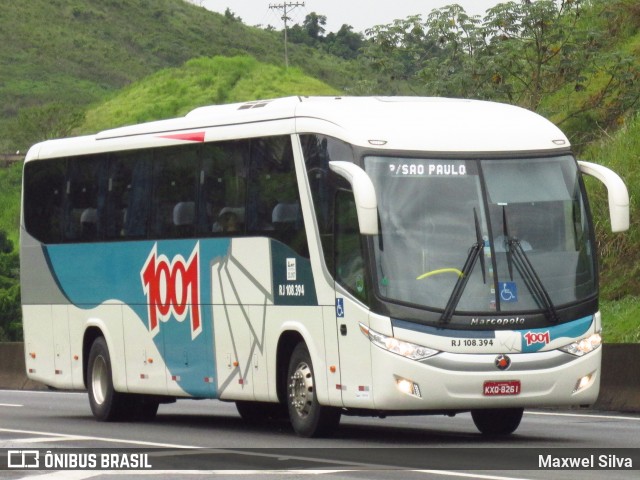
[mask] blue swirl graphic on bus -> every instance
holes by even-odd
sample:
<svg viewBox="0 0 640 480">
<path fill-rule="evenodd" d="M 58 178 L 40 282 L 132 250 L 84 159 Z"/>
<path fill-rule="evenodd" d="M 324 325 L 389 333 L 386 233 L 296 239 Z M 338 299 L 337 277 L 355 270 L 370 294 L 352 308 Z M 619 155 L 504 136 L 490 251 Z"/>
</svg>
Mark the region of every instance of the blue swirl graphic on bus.
<svg viewBox="0 0 640 480">
<path fill-rule="evenodd" d="M 205 241 L 189 240 L 145 241 L 140 242 L 55 245 L 46 247 L 46 252 L 59 286 L 72 305 L 82 309 L 91 309 L 110 303 L 121 302 L 129 306 L 153 336 L 153 340 L 169 371 L 180 376 L 179 386 L 191 395 L 211 395 L 212 384 L 203 384 L 202 376 L 215 378 L 215 366 L 210 267 L 211 263 L 229 254 L 230 239 L 210 239 Z M 148 262 L 152 256 L 160 261 L 153 272 L 156 276 L 155 280 L 164 282 L 168 280 L 185 282 L 185 278 L 181 276 L 194 252 L 198 252 L 198 307 L 181 310 L 182 301 L 176 303 L 175 298 L 186 294 L 183 290 L 179 293 L 170 286 L 158 300 L 160 304 L 148 305 L 149 290 L 145 291 L 143 274 L 150 271 Z M 193 315 L 194 308 L 198 308 L 199 327 L 194 331 L 194 317 L 186 321 L 188 315 Z M 184 351 L 189 351 L 189 371 L 194 374 L 185 374 Z M 158 323 L 154 325 L 150 315 L 154 308 L 159 310 Z M 165 348 L 164 338 L 171 338 L 171 349 Z M 175 267 L 184 261 L 184 267 Z"/>
</svg>

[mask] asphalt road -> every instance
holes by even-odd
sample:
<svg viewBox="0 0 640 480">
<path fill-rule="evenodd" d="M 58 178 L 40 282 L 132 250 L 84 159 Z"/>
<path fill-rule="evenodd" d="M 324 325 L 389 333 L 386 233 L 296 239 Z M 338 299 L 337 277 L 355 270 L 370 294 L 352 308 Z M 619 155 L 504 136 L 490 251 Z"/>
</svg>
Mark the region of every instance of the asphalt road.
<svg viewBox="0 0 640 480">
<path fill-rule="evenodd" d="M 246 424 L 237 413 L 234 404 L 217 401 L 182 401 L 169 405 L 161 405 L 157 419 L 151 423 L 98 423 L 91 416 L 86 393 L 0 391 L 0 449 L 26 450 L 43 449 L 52 452 L 145 452 L 155 470 L 125 470 L 108 472 L 96 470 L 70 471 L 0 470 L 0 478 L 14 479 L 19 478 L 73 479 L 152 476 L 156 478 L 204 478 L 211 475 L 236 480 L 259 477 L 295 479 L 312 476 L 320 480 L 405 478 L 556 479 L 597 479 L 638 478 L 640 466 L 640 415 L 577 410 L 527 410 L 518 431 L 508 438 L 487 438 L 478 433 L 468 413 L 451 418 L 440 416 L 401 417 L 378 419 L 343 416 L 339 430 L 331 438 L 305 439 L 296 437 L 286 422 L 258 426 Z M 577 471 L 564 465 L 552 471 L 537 469 L 540 455 L 558 462 L 565 458 L 593 459 L 595 466 L 607 466 L 630 458 L 634 467 L 609 470 L 588 467 Z M 0 469 L 7 466 L 7 458 L 0 460 Z"/>
</svg>

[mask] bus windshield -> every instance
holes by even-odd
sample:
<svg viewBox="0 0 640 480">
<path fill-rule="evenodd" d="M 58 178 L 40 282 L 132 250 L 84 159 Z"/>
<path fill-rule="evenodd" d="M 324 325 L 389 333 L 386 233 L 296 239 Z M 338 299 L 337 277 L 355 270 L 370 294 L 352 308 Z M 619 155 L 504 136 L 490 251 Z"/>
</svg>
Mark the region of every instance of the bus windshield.
<svg viewBox="0 0 640 480">
<path fill-rule="evenodd" d="M 539 158 L 476 160 L 425 159 L 375 156 L 365 157 L 365 168 L 376 188 L 380 220 L 380 238 L 375 243 L 374 257 L 377 271 L 376 280 L 379 295 L 389 301 L 438 310 L 453 308 L 457 313 L 537 311 L 545 311 L 552 319 L 555 307 L 581 301 L 596 294 L 594 248 L 576 164 L 572 156 Z"/>
</svg>

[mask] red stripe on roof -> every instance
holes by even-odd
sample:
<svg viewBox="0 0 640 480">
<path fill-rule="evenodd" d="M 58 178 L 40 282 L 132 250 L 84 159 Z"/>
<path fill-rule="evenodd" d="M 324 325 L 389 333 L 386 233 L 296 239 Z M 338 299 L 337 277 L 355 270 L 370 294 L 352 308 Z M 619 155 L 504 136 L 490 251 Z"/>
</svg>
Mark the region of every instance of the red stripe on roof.
<svg viewBox="0 0 640 480">
<path fill-rule="evenodd" d="M 166 138 L 170 139 L 190 141 L 199 142 L 204 142 L 205 136 L 205 132 L 195 132 L 191 133 L 176 134 L 166 135 L 161 135 L 160 138 Z"/>
</svg>

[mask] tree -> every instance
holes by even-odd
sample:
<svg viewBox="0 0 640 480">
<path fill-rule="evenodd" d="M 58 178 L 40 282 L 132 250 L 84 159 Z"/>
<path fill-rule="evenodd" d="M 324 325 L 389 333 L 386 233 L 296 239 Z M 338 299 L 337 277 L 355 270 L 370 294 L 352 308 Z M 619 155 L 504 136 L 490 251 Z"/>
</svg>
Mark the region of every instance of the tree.
<svg viewBox="0 0 640 480">
<path fill-rule="evenodd" d="M 640 100 L 640 74 L 637 58 L 619 48 L 613 48 L 612 32 L 617 30 L 608 18 L 619 18 L 621 9 L 627 8 L 627 0 L 608 2 L 604 0 L 521 0 L 499 4 L 488 11 L 484 19 L 466 14 L 462 7 L 454 5 L 435 10 L 423 21 L 418 15 L 367 30 L 368 40 L 363 50 L 374 68 L 397 84 L 399 80 L 409 82 L 413 91 L 431 95 L 486 99 L 507 102 L 540 112 L 565 128 L 571 136 L 577 131 L 593 131 L 617 121 Z"/>
<path fill-rule="evenodd" d="M 19 256 L 17 251 L 13 251 L 11 242 L 7 238 L 5 231 L 0 231 L 0 330 L 0 341 L 18 341 L 22 339 L 21 309 L 19 279 Z"/>
<path fill-rule="evenodd" d="M 330 33 L 326 36 L 325 41 L 326 48 L 329 53 L 347 59 L 354 59 L 359 55 L 360 51 L 364 44 L 364 36 L 360 33 L 353 32 L 353 27 L 344 23 L 337 33 Z"/>
<path fill-rule="evenodd" d="M 600 18 L 606 18 L 616 4 L 602 0 L 541 0 L 530 2 L 524 1 L 519 3 L 513 2 L 498 5 L 488 11 L 485 21 L 486 34 L 490 41 L 487 56 L 491 58 L 496 82 L 496 97 L 542 113 L 552 118 L 574 137 L 578 131 L 581 138 L 574 138 L 573 144 L 588 140 L 594 131 L 614 123 L 637 102 L 640 96 L 638 60 L 633 55 L 612 47 L 612 25 L 603 24 Z"/>
<path fill-rule="evenodd" d="M 294 43 L 305 44 L 314 47 L 319 47 L 331 54 L 347 59 L 355 59 L 364 43 L 364 36 L 360 33 L 353 32 L 353 27 L 344 23 L 337 33 L 331 32 L 325 36 L 325 28 L 327 20 L 326 16 L 312 12 L 306 16 L 302 25 L 294 25 L 288 29 L 288 39 Z"/>
<path fill-rule="evenodd" d="M 322 43 L 325 39 L 324 35 L 327 18 L 328 17 L 312 12 L 306 16 L 302 25 L 296 24 L 289 28 L 288 35 L 289 40 L 295 43 L 305 44 L 311 46 L 316 46 Z"/>
<path fill-rule="evenodd" d="M 303 27 L 308 37 L 315 41 L 321 40 L 324 36 L 325 30 L 324 26 L 325 26 L 327 21 L 327 17 L 323 15 L 319 15 L 315 12 L 311 12 L 310 14 L 306 15 L 305 19 L 303 23 Z"/>
<path fill-rule="evenodd" d="M 24 150 L 34 143 L 49 139 L 69 136 L 74 128 L 78 127 L 84 119 L 84 113 L 77 107 L 61 103 L 52 103 L 42 106 L 22 109 L 9 128 L 9 136 L 13 143 L 13 150 Z"/>
<path fill-rule="evenodd" d="M 242 21 L 241 17 L 238 16 L 228 8 L 226 8 L 224 14 L 225 19 L 228 21 L 237 22 L 241 23 Z"/>
<path fill-rule="evenodd" d="M 438 44 L 428 37 L 420 15 L 415 15 L 402 19 L 397 19 L 392 24 L 375 26 L 365 31 L 368 40 L 362 50 L 365 57 L 380 76 L 384 76 L 395 81 L 407 81 L 419 86 L 416 81 L 419 73 L 425 66 L 425 62 L 432 58 L 439 57 L 441 53 Z"/>
<path fill-rule="evenodd" d="M 596 51 L 598 40 L 598 33 L 580 25 L 579 20 L 583 12 L 584 0 L 539 0 L 535 2 L 524 1 L 499 4 L 488 11 L 485 20 L 485 34 L 490 40 L 489 53 L 493 59 L 497 84 L 508 85 L 509 89 L 501 89 L 509 101 L 534 110 L 538 108 L 543 97 L 558 90 L 568 83 L 579 83 Z"/>
<path fill-rule="evenodd" d="M 438 45 L 438 55 L 426 58 L 418 75 L 421 81 L 427 84 L 431 94 L 445 96 L 470 98 L 491 98 L 494 90 L 487 83 L 491 63 L 486 56 L 486 35 L 479 16 L 469 16 L 463 8 L 457 5 L 452 5 L 432 11 L 425 22 L 426 40 L 429 45 Z"/>
</svg>

